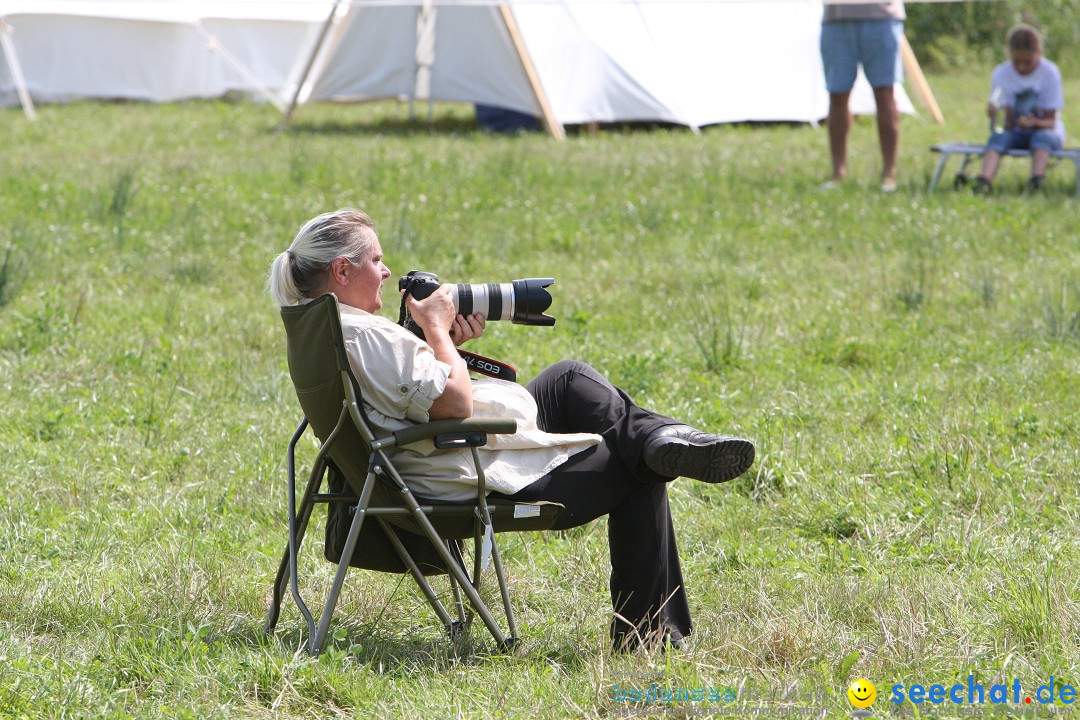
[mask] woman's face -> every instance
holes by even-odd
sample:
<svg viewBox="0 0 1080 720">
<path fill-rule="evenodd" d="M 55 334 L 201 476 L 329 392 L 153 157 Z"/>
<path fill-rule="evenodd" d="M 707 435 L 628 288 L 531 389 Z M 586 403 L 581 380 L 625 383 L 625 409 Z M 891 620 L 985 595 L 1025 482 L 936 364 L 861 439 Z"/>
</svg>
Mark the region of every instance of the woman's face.
<svg viewBox="0 0 1080 720">
<path fill-rule="evenodd" d="M 383 262 L 383 253 L 380 244 L 376 236 L 367 254 L 356 263 L 349 262 L 342 268 L 346 278 L 338 291 L 339 299 L 348 304 L 374 314 L 382 305 L 381 288 L 383 282 L 390 277 L 390 270 Z"/>
</svg>

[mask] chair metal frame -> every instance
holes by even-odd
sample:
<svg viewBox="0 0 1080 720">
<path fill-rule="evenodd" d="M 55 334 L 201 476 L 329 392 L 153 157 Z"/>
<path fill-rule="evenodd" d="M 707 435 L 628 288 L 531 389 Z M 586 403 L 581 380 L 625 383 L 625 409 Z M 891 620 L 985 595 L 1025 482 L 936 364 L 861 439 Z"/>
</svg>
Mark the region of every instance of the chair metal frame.
<svg viewBox="0 0 1080 720">
<path fill-rule="evenodd" d="M 307 651 L 314 656 L 321 653 L 363 524 L 369 517 L 377 523 L 451 636 L 469 628 L 476 614 L 502 649 L 510 649 L 518 640 L 518 630 L 512 607 L 502 559 L 494 535 L 493 508 L 498 511 L 504 529 L 514 529 L 514 518 L 540 516 L 540 506 L 547 505 L 552 523 L 561 506 L 549 503 L 531 504 L 488 500 L 485 474 L 477 447 L 486 444 L 488 433 L 515 433 L 517 423 L 512 419 L 482 419 L 440 420 L 410 427 L 376 438 L 361 410 L 352 369 L 338 365 L 345 399 L 335 427 L 318 449 L 298 508 L 296 501 L 296 446 L 310 426 L 305 416 L 289 442 L 287 457 L 288 517 L 288 542 L 275 580 L 271 602 L 264 625 L 264 633 L 271 634 L 277 624 L 286 585 L 307 623 L 308 635 Z M 446 502 L 416 497 L 387 456 L 386 450 L 430 439 L 441 449 L 469 447 L 478 479 L 476 502 Z M 356 504 L 338 567 L 317 624 L 302 596 L 299 585 L 298 556 L 314 505 L 331 503 Z M 369 450 L 367 473 L 359 492 L 320 493 L 321 485 L 331 465 L 330 451 L 348 422 L 353 424 Z M 449 575 L 457 618 L 452 617 L 394 529 L 403 525 L 417 528 L 431 543 Z M 478 592 L 488 546 L 499 586 L 508 632 L 504 633 Z M 473 577 L 469 577 L 459 545 L 462 523 L 471 521 L 474 550 Z M 397 506 L 371 506 L 372 492 L 380 481 L 401 501 Z M 431 519 L 447 519 L 460 529 L 448 536 L 436 528 Z M 461 599 L 464 592 L 469 608 Z"/>
</svg>

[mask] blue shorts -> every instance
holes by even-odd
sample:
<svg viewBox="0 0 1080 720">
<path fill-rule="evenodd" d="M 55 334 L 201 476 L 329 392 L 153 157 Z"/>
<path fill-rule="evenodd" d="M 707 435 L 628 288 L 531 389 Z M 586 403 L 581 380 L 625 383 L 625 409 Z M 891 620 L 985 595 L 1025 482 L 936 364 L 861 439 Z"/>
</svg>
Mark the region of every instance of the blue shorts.
<svg viewBox="0 0 1080 720">
<path fill-rule="evenodd" d="M 1003 153 L 1007 150 L 1014 149 L 1022 149 L 1054 151 L 1060 149 L 1063 145 L 1061 137 L 1056 133 L 1050 130 L 1044 129 L 1031 130 L 1017 129 L 992 134 L 987 144 L 987 149 Z"/>
<path fill-rule="evenodd" d="M 831 93 L 846 93 L 851 91 L 856 78 L 858 64 L 862 65 L 865 76 L 872 88 L 890 87 L 903 79 L 902 61 L 899 50 L 903 31 L 903 21 L 888 19 L 884 20 L 853 20 L 822 23 L 820 46 L 826 80 L 827 90 Z"/>
</svg>

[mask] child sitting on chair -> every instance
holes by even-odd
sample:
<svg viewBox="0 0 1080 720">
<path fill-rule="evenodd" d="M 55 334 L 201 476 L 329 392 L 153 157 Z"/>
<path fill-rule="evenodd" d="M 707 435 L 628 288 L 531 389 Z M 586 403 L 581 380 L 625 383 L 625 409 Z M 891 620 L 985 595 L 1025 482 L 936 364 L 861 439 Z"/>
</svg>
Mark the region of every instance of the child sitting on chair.
<svg viewBox="0 0 1080 720">
<path fill-rule="evenodd" d="M 1035 191 L 1042 187 L 1051 152 L 1059 149 L 1064 145 L 1065 130 L 1060 114 L 1064 104 L 1061 74 L 1057 66 L 1042 56 L 1042 39 L 1036 28 L 1021 23 L 1008 32 L 1007 43 L 1010 60 L 997 65 L 992 74 L 992 92 L 988 108 L 992 133 L 988 142 L 981 172 L 973 187 L 975 193 L 989 193 L 1000 163 L 1001 155 L 1009 149 L 1030 149 L 1032 153 L 1032 173 L 1027 187 Z M 994 127 L 1000 109 L 1005 111 L 1004 129 Z"/>
</svg>

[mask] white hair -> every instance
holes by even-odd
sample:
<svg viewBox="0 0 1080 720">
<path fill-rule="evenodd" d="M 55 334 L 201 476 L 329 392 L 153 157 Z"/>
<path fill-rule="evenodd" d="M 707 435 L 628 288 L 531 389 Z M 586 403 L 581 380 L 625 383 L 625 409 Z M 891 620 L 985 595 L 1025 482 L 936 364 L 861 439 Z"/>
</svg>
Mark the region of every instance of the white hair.
<svg viewBox="0 0 1080 720">
<path fill-rule="evenodd" d="M 279 306 L 295 305 L 316 293 L 326 286 L 326 278 L 331 262 L 338 257 L 344 257 L 358 263 L 369 252 L 376 238 L 373 220 L 365 213 L 347 207 L 336 211 L 322 214 L 308 221 L 297 234 L 288 249 L 277 256 L 271 264 L 268 288 L 272 300 Z"/>
</svg>

